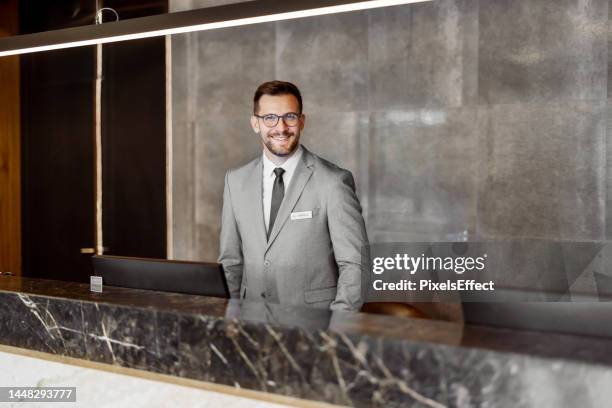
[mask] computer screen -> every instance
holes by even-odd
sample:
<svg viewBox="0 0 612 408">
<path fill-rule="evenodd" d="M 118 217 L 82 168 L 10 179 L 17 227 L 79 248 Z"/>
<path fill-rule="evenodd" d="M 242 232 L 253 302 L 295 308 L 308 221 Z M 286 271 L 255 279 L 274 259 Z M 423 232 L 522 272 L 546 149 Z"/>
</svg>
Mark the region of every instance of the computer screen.
<svg viewBox="0 0 612 408">
<path fill-rule="evenodd" d="M 229 292 L 222 266 L 217 263 L 182 261 L 159 259 L 97 255 L 92 257 L 95 274 L 102 277 L 104 285 L 172 292 L 218 297 L 229 298 Z"/>
</svg>

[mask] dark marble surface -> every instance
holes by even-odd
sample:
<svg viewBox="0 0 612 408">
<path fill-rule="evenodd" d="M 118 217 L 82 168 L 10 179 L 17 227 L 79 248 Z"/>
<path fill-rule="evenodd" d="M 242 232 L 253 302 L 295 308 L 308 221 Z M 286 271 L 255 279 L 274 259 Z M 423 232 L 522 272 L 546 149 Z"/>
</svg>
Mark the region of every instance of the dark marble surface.
<svg viewBox="0 0 612 408">
<path fill-rule="evenodd" d="M 237 301 L 157 292 L 105 287 L 102 294 L 90 293 L 88 285 L 65 282 L 0 277 L 0 343 L 23 348 L 239 387 L 340 404 L 359 406 L 458 407 L 486 406 L 497 407 L 600 407 L 612 398 L 612 340 L 471 326 L 445 322 L 353 313 L 336 313 L 315 309 L 302 309 L 262 303 L 241 303 Z"/>
</svg>

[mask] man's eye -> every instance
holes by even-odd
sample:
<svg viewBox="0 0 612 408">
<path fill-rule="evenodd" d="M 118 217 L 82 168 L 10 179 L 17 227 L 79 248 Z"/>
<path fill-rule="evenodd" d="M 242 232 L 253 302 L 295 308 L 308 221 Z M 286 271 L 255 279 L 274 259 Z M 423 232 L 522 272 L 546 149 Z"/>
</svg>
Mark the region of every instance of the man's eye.
<svg viewBox="0 0 612 408">
<path fill-rule="evenodd" d="M 276 116 L 274 115 L 265 115 L 263 119 L 267 121 L 274 121 L 276 120 Z"/>
<path fill-rule="evenodd" d="M 291 113 L 286 115 L 286 119 L 289 120 L 294 121 L 292 120 L 297 120 L 298 118 L 297 114 L 296 114 Z"/>
</svg>

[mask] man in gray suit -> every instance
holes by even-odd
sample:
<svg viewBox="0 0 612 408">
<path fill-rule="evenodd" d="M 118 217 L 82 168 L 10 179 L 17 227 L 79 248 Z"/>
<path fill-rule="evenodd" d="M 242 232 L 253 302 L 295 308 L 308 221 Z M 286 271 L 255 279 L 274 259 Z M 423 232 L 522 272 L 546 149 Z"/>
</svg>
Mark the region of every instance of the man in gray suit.
<svg viewBox="0 0 612 408">
<path fill-rule="evenodd" d="M 229 171 L 225 178 L 219 262 L 223 265 L 232 297 L 276 303 L 335 309 L 356 310 L 363 304 L 361 282 L 361 249 L 368 241 L 352 174 L 310 152 L 300 144 L 300 136 L 305 124 L 301 94 L 296 86 L 288 82 L 272 81 L 259 86 L 254 95 L 254 113 L 251 119 L 251 127 L 262 139 L 263 155 L 245 165 Z"/>
</svg>

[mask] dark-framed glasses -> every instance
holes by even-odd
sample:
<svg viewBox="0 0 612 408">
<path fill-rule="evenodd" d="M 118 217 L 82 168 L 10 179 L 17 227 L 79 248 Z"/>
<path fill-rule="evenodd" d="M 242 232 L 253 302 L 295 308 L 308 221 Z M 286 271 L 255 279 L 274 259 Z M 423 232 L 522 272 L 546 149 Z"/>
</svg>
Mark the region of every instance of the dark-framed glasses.
<svg viewBox="0 0 612 408">
<path fill-rule="evenodd" d="M 270 127 L 275 127 L 278 123 L 280 118 L 282 118 L 285 124 L 291 127 L 296 126 L 299 122 L 300 114 L 293 112 L 289 112 L 283 115 L 270 114 L 262 115 L 253 115 L 256 117 L 262 119 L 265 126 Z"/>
</svg>

